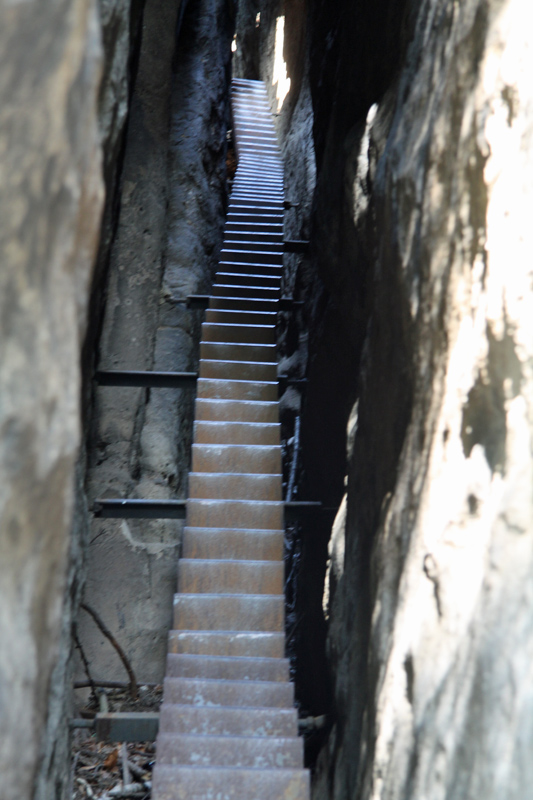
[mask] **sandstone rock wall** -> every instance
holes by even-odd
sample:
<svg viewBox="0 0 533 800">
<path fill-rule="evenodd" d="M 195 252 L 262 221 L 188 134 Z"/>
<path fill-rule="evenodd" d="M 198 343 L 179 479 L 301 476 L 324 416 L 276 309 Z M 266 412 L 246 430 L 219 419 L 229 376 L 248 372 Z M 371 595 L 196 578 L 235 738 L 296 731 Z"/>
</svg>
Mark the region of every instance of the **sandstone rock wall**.
<svg viewBox="0 0 533 800">
<path fill-rule="evenodd" d="M 326 646 L 333 693 L 327 736 L 315 773 L 314 798 L 524 798 L 531 784 L 531 657 L 532 426 L 531 237 L 527 216 L 533 190 L 531 56 L 527 33 L 531 12 L 524 0 L 490 0 L 353 3 L 310 1 L 295 28 L 307 27 L 317 184 L 310 223 L 311 253 L 299 271 L 306 307 L 297 324 L 300 341 L 308 330 L 306 371 L 309 381 L 302 409 L 300 495 L 340 507 L 333 530 L 301 531 L 300 576 L 295 606 L 303 641 L 297 661 L 297 691 L 305 707 L 320 714 L 329 699 L 319 678 L 321 596 L 325 587 Z M 265 41 L 272 41 L 273 23 L 291 5 L 266 1 L 260 9 Z M 263 47 L 262 76 L 272 75 L 272 45 Z M 287 128 L 294 137 L 300 129 L 295 120 Z"/>
<path fill-rule="evenodd" d="M 442 798 L 524 798 L 531 784 L 531 685 L 529 662 L 531 648 L 532 434 L 531 235 L 522 210 L 530 205 L 533 186 L 531 52 L 520 22 L 531 15 L 524 2 L 510 0 L 496 3 L 468 2 L 457 6 L 431 1 L 407 9 L 409 43 L 396 81 L 368 113 L 347 200 L 356 230 L 372 222 L 374 263 L 371 274 L 373 299 L 361 369 L 357 429 L 349 462 L 344 564 L 330 610 L 330 656 L 334 666 L 337 719 L 315 796 Z"/>
<path fill-rule="evenodd" d="M 196 369 L 200 314 L 179 303 L 190 293 L 208 291 L 221 242 L 226 194 L 225 164 L 230 46 L 232 27 L 226 4 L 220 0 L 205 0 L 180 10 L 180 4 L 148 1 L 145 8 L 140 58 L 128 125 L 117 232 L 112 246 L 106 304 L 98 364 L 99 369 L 143 369 L 187 371 Z M 177 521 L 95 520 L 93 524 L 87 562 L 86 603 L 95 608 L 125 650 L 140 681 L 159 681 L 163 677 L 182 523 Z M 105 387 L 97 391 L 89 457 L 89 497 L 186 498 L 194 390 L 122 389 Z M 125 677 L 121 661 L 87 615 L 81 611 L 78 624 L 80 638 L 95 678 L 117 681 Z"/>
<path fill-rule="evenodd" d="M 77 462 L 81 436 L 80 413 L 80 353 L 86 325 L 88 294 L 96 248 L 103 197 L 97 116 L 97 95 L 102 61 L 96 4 L 88 0 L 37 0 L 23 3 L 3 3 L 0 8 L 0 233 L 2 266 L 0 270 L 0 560 L 0 722 L 3 733 L 0 742 L 1 796 L 7 800 L 28 800 L 53 783 L 46 796 L 62 796 L 65 791 L 66 763 L 58 774 L 47 738 L 64 758 L 67 748 L 65 675 L 69 653 L 58 644 L 70 635 L 71 599 L 77 592 L 76 572 L 80 561 L 80 527 L 72 537 Z"/>
</svg>

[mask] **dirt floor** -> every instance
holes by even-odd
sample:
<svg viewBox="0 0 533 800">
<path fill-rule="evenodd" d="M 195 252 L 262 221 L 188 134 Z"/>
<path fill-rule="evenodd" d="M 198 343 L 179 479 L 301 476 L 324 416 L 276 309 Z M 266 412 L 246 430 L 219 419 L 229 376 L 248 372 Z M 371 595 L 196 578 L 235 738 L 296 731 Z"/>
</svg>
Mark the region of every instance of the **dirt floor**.
<svg viewBox="0 0 533 800">
<path fill-rule="evenodd" d="M 76 729 L 73 734 L 72 743 L 72 800 L 113 800 L 113 798 L 138 798 L 138 800 L 151 800 L 151 773 L 155 758 L 155 742 L 122 743 L 97 741 L 94 734 L 85 729 Z M 128 689 L 98 689 L 98 696 L 91 696 L 86 705 L 79 710 L 79 716 L 88 719 L 94 716 L 97 710 L 114 712 L 145 711 L 159 711 L 162 695 L 162 686 L 141 686 L 139 688 L 139 697 L 137 701 L 131 700 Z"/>
</svg>

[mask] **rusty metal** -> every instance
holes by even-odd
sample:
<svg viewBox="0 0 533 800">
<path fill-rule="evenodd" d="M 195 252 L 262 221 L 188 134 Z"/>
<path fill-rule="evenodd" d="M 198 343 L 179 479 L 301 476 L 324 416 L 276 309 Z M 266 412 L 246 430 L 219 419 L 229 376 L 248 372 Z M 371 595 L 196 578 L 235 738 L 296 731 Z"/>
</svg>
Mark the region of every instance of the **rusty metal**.
<svg viewBox="0 0 533 800">
<path fill-rule="evenodd" d="M 150 371 L 126 370 L 114 370 L 108 371 L 100 370 L 95 373 L 95 379 L 98 384 L 102 386 L 160 388 L 187 388 L 194 387 L 198 376 L 196 372 L 172 372 Z"/>
<path fill-rule="evenodd" d="M 145 519 L 184 519 L 186 514 L 186 500 L 162 500 L 115 498 L 100 498 L 95 500 L 92 509 L 95 517 L 100 518 Z"/>
</svg>

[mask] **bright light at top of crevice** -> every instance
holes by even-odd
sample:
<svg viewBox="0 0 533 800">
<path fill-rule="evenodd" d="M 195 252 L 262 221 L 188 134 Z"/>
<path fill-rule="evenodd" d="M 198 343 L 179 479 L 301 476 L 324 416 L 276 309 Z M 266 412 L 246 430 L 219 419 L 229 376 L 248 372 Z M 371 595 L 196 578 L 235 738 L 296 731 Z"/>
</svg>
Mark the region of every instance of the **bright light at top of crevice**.
<svg viewBox="0 0 533 800">
<path fill-rule="evenodd" d="M 272 86 L 276 87 L 277 112 L 279 112 L 290 89 L 291 83 L 291 79 L 287 76 L 286 63 L 283 56 L 284 42 L 284 26 L 285 20 L 284 16 L 279 16 L 276 21 L 274 64 Z"/>
<path fill-rule="evenodd" d="M 232 41 L 231 46 L 231 50 L 232 52 L 236 52 L 237 48 L 237 35 L 235 34 Z"/>
</svg>

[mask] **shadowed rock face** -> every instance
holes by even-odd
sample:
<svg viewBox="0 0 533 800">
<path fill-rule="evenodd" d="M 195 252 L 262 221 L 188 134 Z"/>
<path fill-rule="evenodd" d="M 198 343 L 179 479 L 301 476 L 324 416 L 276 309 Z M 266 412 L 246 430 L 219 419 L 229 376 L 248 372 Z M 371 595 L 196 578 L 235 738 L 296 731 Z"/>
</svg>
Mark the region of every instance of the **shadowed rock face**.
<svg viewBox="0 0 533 800">
<path fill-rule="evenodd" d="M 100 369 L 144 369 L 186 371 L 196 369 L 201 312 L 188 310 L 180 301 L 190 294 L 208 289 L 222 239 L 226 193 L 225 153 L 228 118 L 228 86 L 232 19 L 223 0 L 208 0 L 189 4 L 146 2 L 140 52 L 127 129 L 116 234 L 111 249 L 98 365 Z M 87 556 L 86 603 L 95 607 L 124 648 L 140 681 L 159 681 L 163 677 L 182 525 L 177 521 L 94 520 Z M 194 394 L 191 390 L 97 388 L 89 448 L 88 490 L 91 500 L 99 496 L 161 498 L 186 497 Z M 119 659 L 88 616 L 81 612 L 79 622 L 80 639 L 95 674 L 119 681 L 125 676 Z"/>
<path fill-rule="evenodd" d="M 311 2 L 295 24 L 294 36 L 307 24 L 317 175 L 309 259 L 296 270 L 293 285 L 308 302 L 292 339 L 300 369 L 308 351 L 308 385 L 302 415 L 301 493 L 335 503 L 347 491 L 329 547 L 327 649 L 333 684 L 332 731 L 319 759 L 314 791 L 316 797 L 433 798 L 524 797 L 531 782 L 530 677 L 531 623 L 532 427 L 531 230 L 524 212 L 531 205 L 533 111 L 528 73 L 531 57 L 523 27 L 531 12 L 522 0 L 453 4 L 430 0 L 423 2 L 365 4 Z M 325 566 L 327 532 L 312 541 L 304 529 L 295 606 L 299 627 L 319 645 L 319 598 Z M 297 646 L 297 695 L 312 698 L 312 675 L 321 656 Z M 280 125 L 287 134 L 286 153 L 304 126 L 290 112 L 301 95 L 287 98 Z M 273 1 L 261 8 L 262 23 L 290 10 Z M 262 75 L 271 76 L 271 50 L 263 48 Z"/>
<path fill-rule="evenodd" d="M 287 261 L 286 291 L 307 302 L 303 311 L 280 320 L 284 371 L 310 377 L 306 396 L 286 399 L 287 419 L 302 418 L 299 497 L 341 506 L 329 545 L 327 622 L 320 616 L 330 530 L 306 531 L 297 545 L 300 578 L 289 586 L 296 637 L 297 694 L 304 710 L 320 715 L 330 701 L 332 727 L 318 761 L 314 792 L 319 797 L 524 800 L 532 783 L 531 683 L 533 331 L 530 213 L 533 189 L 530 9 L 526 0 L 374 2 L 250 2 L 238 6 L 242 27 L 259 53 L 240 53 L 240 69 L 257 71 L 271 83 L 276 19 L 285 13 L 286 63 L 293 85 L 276 121 L 286 157 L 287 195 L 303 205 L 288 213 L 286 235 L 312 239 L 309 259 Z M 206 3 L 198 32 L 217 64 L 215 94 L 202 93 L 203 113 L 187 115 L 197 98 L 186 82 L 175 81 L 173 107 L 161 41 L 172 55 L 177 4 L 146 3 L 145 70 L 134 54 L 143 3 L 101 2 L 102 35 L 90 0 L 32 0 L 4 5 L 0 16 L 0 242 L 0 586 L 0 692 L 2 800 L 65 796 L 71 604 L 79 593 L 80 543 L 86 534 L 83 502 L 74 512 L 80 433 L 80 354 L 102 203 L 101 161 L 98 148 L 97 99 L 108 186 L 119 172 L 131 76 L 139 75 L 130 131 L 138 137 L 124 162 L 121 207 L 102 344 L 103 366 L 187 368 L 191 361 L 195 320 L 171 301 L 204 285 L 215 262 L 223 179 L 216 167 L 223 151 L 225 62 L 213 44 L 230 38 L 224 3 Z M 153 496 L 172 496 L 185 485 L 187 408 L 178 397 L 117 390 L 112 402 L 101 398 L 92 486 Z M 98 538 L 102 565 L 112 543 L 128 555 L 124 562 L 149 594 L 156 571 L 171 596 L 174 564 L 161 553 L 175 550 L 176 532 L 153 527 L 128 533 L 115 522 L 110 536 Z M 170 173 L 176 190 L 166 195 L 167 142 L 171 132 Z M 91 585 L 96 598 L 109 573 L 97 569 Z M 179 63 L 196 57 L 190 36 Z M 101 37 L 106 51 L 99 99 Z M 109 213 L 103 247 L 113 239 Z M 183 127 L 190 137 L 179 151 Z M 170 436 L 168 419 L 180 419 Z"/>
<path fill-rule="evenodd" d="M 514 1 L 503 3 L 465 3 L 459 8 L 433 2 L 422 3 L 409 20 L 411 39 L 396 82 L 368 117 L 353 187 L 352 215 L 356 226 L 371 212 L 374 230 L 373 302 L 361 373 L 358 425 L 349 466 L 345 570 L 331 608 L 330 651 L 335 670 L 339 722 L 333 772 L 337 791 L 358 785 L 361 797 L 523 797 L 531 781 L 529 708 L 532 688 L 524 656 L 531 648 L 531 402 L 531 233 L 521 211 L 531 203 L 533 126 L 530 83 L 526 77 L 532 59 L 518 22 L 526 7 Z M 359 770 L 353 760 L 354 735 L 363 722 Z M 348 676 L 360 674 L 366 696 L 349 689 Z M 368 186 L 369 212 L 358 186 Z"/>
<path fill-rule="evenodd" d="M 48 707 L 52 670 L 65 670 L 66 655 L 59 657 L 60 630 L 69 627 L 68 609 L 63 615 L 63 593 L 74 586 L 73 567 L 76 545 L 69 544 L 73 521 L 75 469 L 80 441 L 80 351 L 85 329 L 87 300 L 103 198 L 96 107 L 101 55 L 95 3 L 84 0 L 57 2 L 39 1 L 2 5 L 0 31 L 2 66 L 0 73 L 0 231 L 1 248 L 0 295 L 0 577 L 2 604 L 0 619 L 0 717 L 3 734 L 0 745 L 1 794 L 7 800 L 25 800 L 33 795 L 47 714 L 49 735 L 66 757 L 66 727 L 58 734 L 60 716 L 64 716 L 64 690 L 60 682 Z M 52 757 L 46 753 L 44 771 Z"/>
</svg>

